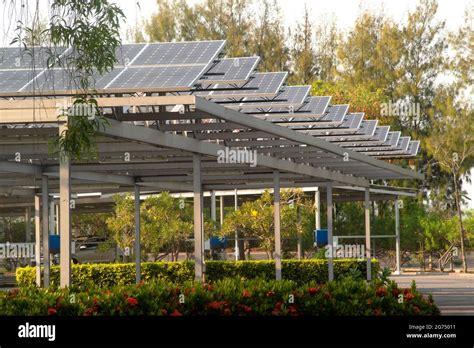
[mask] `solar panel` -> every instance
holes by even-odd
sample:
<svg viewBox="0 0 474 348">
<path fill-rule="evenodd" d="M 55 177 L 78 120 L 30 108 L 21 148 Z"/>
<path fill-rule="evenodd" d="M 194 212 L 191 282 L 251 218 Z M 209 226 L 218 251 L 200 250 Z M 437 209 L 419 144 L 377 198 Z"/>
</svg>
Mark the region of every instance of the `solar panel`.
<svg viewBox="0 0 474 348">
<path fill-rule="evenodd" d="M 412 156 L 416 156 L 418 154 L 420 145 L 420 141 L 410 141 L 408 148 L 408 155 Z"/>
<path fill-rule="evenodd" d="M 247 82 L 251 76 L 260 60 L 260 57 L 240 57 L 238 58 L 226 58 L 220 60 L 210 67 L 210 68 L 203 76 L 200 81 L 204 88 L 208 88 L 212 84 L 220 83 L 235 84 L 243 84 Z"/>
<path fill-rule="evenodd" d="M 233 99 L 239 99 L 239 101 L 243 98 L 250 96 L 267 97 L 274 97 L 280 90 L 289 73 L 286 72 L 273 72 L 269 73 L 257 73 L 245 84 L 240 88 L 236 89 L 235 86 L 228 84 L 214 84 L 211 89 L 197 91 L 192 94 L 199 96 L 207 97 L 212 101 L 217 102 L 232 98 Z"/>
<path fill-rule="evenodd" d="M 73 72 L 69 72 L 63 69 L 47 69 L 42 73 L 37 75 L 36 78 L 23 87 L 22 91 L 32 92 L 33 90 L 40 91 L 66 91 L 78 89 L 80 85 L 78 78 Z M 93 82 L 96 89 L 103 89 L 124 69 L 120 68 L 116 68 L 111 71 L 102 75 L 97 75 L 93 77 Z"/>
<path fill-rule="evenodd" d="M 216 59 L 217 59 L 224 47 L 226 41 L 220 40 L 215 41 L 181 42 L 153 43 L 148 44 L 141 54 L 133 61 L 132 66 L 147 65 L 147 66 L 192 65 L 204 65 L 206 66 Z"/>
<path fill-rule="evenodd" d="M 351 146 L 352 144 L 346 142 L 366 140 L 368 137 L 372 137 L 375 133 L 376 125 L 377 127 L 378 120 L 365 120 L 361 122 L 360 128 L 352 134 L 348 135 L 333 135 L 329 134 L 323 138 L 329 141 L 332 140 L 341 145 Z M 354 146 L 358 144 L 353 145 Z"/>
<path fill-rule="evenodd" d="M 388 137 L 385 143 L 383 144 L 389 146 L 394 147 L 397 145 L 399 138 L 401 134 L 401 132 L 389 132 Z"/>
<path fill-rule="evenodd" d="M 334 105 L 327 107 L 325 113 L 321 119 L 319 120 L 322 122 L 339 123 L 343 122 L 344 118 L 347 113 L 349 108 L 349 104 L 344 104 L 342 105 Z"/>
<path fill-rule="evenodd" d="M 5 92 L 16 92 L 24 86 L 35 76 L 35 72 L 30 72 L 26 70 L 0 70 L 0 91 Z"/>
<path fill-rule="evenodd" d="M 143 44 L 129 44 L 121 45 L 116 51 L 116 57 L 118 62 L 117 65 L 120 66 L 126 66 L 133 62 L 134 58 L 136 58 L 142 51 L 146 46 L 146 44 L 141 43 Z"/>
<path fill-rule="evenodd" d="M 48 57 L 55 57 L 64 53 L 65 49 L 64 47 L 32 47 L 27 50 L 19 47 L 2 47 L 0 50 L 0 70 L 9 69 L 16 70 L 38 68 L 36 69 L 46 68 L 53 65 L 53 61 L 48 61 Z"/>
<path fill-rule="evenodd" d="M 311 86 L 288 86 L 282 88 L 281 92 L 271 99 L 265 100 L 247 97 L 243 99 L 242 103 L 236 104 L 222 103 L 224 106 L 236 109 L 242 109 L 249 110 L 249 113 L 261 111 L 271 111 L 275 109 L 280 112 L 287 109 L 289 113 L 295 106 L 300 106 L 307 98 L 311 90 Z"/>
<path fill-rule="evenodd" d="M 400 137 L 399 141 L 396 147 L 398 151 L 406 152 L 408 149 L 409 144 L 410 140 L 410 137 Z"/>
<path fill-rule="evenodd" d="M 170 90 L 185 90 L 191 88 L 200 76 L 201 66 L 186 66 L 164 67 L 135 67 L 131 66 L 122 71 L 113 81 L 104 87 L 110 89 L 121 89 L 128 90 L 132 89 L 141 90 L 141 89 L 146 90 L 148 89 L 157 91 L 161 89 Z"/>
<path fill-rule="evenodd" d="M 308 101 L 297 108 L 291 114 L 288 109 L 284 112 L 267 112 L 249 113 L 248 110 L 241 110 L 244 112 L 265 120 L 269 120 L 273 122 L 282 122 L 286 121 L 290 119 L 297 119 L 303 122 L 307 121 L 310 122 L 315 120 L 321 117 L 324 113 L 329 104 L 331 97 L 313 97 L 308 98 Z"/>
</svg>

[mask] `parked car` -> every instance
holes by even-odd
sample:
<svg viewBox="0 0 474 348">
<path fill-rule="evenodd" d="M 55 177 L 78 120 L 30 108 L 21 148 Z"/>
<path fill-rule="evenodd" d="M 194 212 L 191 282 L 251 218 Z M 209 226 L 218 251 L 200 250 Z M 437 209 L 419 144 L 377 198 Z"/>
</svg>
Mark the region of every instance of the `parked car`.
<svg viewBox="0 0 474 348">
<path fill-rule="evenodd" d="M 75 240 L 75 251 L 72 256 L 73 262 L 76 263 L 111 263 L 123 260 L 123 253 L 113 242 L 107 241 L 107 237 L 95 236 Z"/>
</svg>

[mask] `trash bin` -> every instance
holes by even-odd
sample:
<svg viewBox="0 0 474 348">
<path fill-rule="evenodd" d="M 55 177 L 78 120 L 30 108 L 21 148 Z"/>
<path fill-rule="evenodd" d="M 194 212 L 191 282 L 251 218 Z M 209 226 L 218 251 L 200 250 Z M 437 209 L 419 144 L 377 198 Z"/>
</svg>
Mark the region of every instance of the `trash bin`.
<svg viewBox="0 0 474 348">
<path fill-rule="evenodd" d="M 328 230 L 326 229 L 316 229 L 318 230 L 314 230 L 314 241 L 315 239 L 314 245 L 318 247 L 322 247 L 328 244 Z"/>
<path fill-rule="evenodd" d="M 60 251 L 60 236 L 58 235 L 50 235 L 49 237 L 49 241 L 50 253 L 53 254 L 58 254 Z"/>
</svg>

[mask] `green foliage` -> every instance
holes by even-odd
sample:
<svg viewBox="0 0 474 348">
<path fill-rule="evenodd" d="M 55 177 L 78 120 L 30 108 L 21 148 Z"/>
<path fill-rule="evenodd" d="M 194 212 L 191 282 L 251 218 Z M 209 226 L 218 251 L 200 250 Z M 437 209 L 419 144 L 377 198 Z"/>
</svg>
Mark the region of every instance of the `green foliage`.
<svg viewBox="0 0 474 348">
<path fill-rule="evenodd" d="M 112 70 L 116 61 L 116 51 L 120 44 L 120 22 L 125 17 L 121 9 L 107 0 L 88 1 L 66 0 L 54 0 L 51 4 L 51 15 L 47 31 L 51 44 L 55 47 L 71 47 L 71 49 L 63 54 L 57 63 L 67 71 L 70 83 L 78 92 L 79 96 L 74 101 L 73 106 L 81 105 L 83 111 L 87 106 L 91 111 L 88 115 L 72 113 L 70 107 L 59 117 L 65 117 L 67 124 L 67 128 L 63 130 L 58 138 L 50 142 L 52 152 L 59 153 L 62 158 L 66 156 L 72 159 L 95 157 L 96 150 L 95 137 L 96 132 L 108 125 L 107 119 L 101 117 L 96 100 L 91 96 L 95 87 L 95 77 Z"/>
<path fill-rule="evenodd" d="M 158 195 L 148 196 L 143 203 L 140 210 L 143 217 L 142 234 L 141 244 L 145 254 L 151 254 L 156 255 L 160 252 L 166 251 L 172 254 L 173 260 L 177 258 L 179 251 L 185 250 L 185 241 L 193 232 L 193 222 L 192 207 L 177 199 L 172 197 L 167 191 Z"/>
<path fill-rule="evenodd" d="M 268 257 L 272 256 L 274 245 L 274 232 L 273 222 L 274 206 L 273 197 L 267 190 L 258 199 L 246 202 L 241 205 L 238 210 L 232 212 L 226 215 L 222 228 L 220 232 L 222 236 L 227 235 L 233 235 L 235 230 L 238 230 L 240 238 L 256 238 L 258 241 L 258 245 L 266 251 Z M 296 238 L 298 234 L 302 234 L 304 229 L 303 223 L 298 223 L 298 214 L 297 207 L 304 212 L 311 211 L 311 203 L 303 199 L 303 193 L 299 190 L 283 190 L 281 193 L 281 206 L 280 210 L 281 218 L 281 231 L 282 239 Z M 306 223 L 309 220 L 305 219 Z"/>
<path fill-rule="evenodd" d="M 368 284 L 364 281 L 347 278 L 325 284 L 319 284 L 314 281 L 302 285 L 288 280 L 279 281 L 258 279 L 247 280 L 227 278 L 208 284 L 189 282 L 178 284 L 163 280 L 157 280 L 137 285 L 121 285 L 105 289 L 95 286 L 75 286 L 64 289 L 54 289 L 23 288 L 0 293 L 0 312 L 4 315 L 59 315 L 63 316 L 74 315 L 111 315 L 202 316 L 209 315 L 242 316 L 249 315 L 276 316 L 320 315 L 324 316 L 345 315 L 358 316 L 377 315 L 440 315 L 431 298 L 426 298 L 414 289 L 399 289 L 394 282 L 387 286 L 374 282 Z M 400 304 L 399 299 L 400 293 L 404 300 Z M 185 302 L 179 301 L 184 296 Z M 75 301 L 70 300 L 73 294 Z"/>
<path fill-rule="evenodd" d="M 109 287 L 114 285 L 133 284 L 135 280 L 135 264 L 100 264 L 72 265 L 72 285 L 85 286 L 92 284 L 103 287 Z M 275 276 L 275 266 L 274 261 L 206 261 L 206 280 L 213 282 L 226 278 L 239 277 L 243 279 L 263 278 L 271 281 Z M 282 275 L 284 279 L 291 280 L 297 283 L 315 282 L 322 283 L 326 281 L 328 275 L 327 260 L 282 260 Z M 163 279 L 177 283 L 194 280 L 194 262 L 154 262 L 152 263 L 142 263 L 142 279 L 146 282 L 156 279 Z M 348 275 L 354 275 L 355 269 L 359 271 L 359 276 L 365 278 L 366 261 L 334 259 L 334 272 L 336 280 Z M 35 267 L 30 267 L 16 269 L 17 283 L 19 287 L 35 286 Z M 59 267 L 54 265 L 51 269 L 51 285 L 56 288 L 59 284 Z M 372 264 L 373 277 L 377 277 L 379 266 L 377 261 L 373 259 Z"/>
</svg>

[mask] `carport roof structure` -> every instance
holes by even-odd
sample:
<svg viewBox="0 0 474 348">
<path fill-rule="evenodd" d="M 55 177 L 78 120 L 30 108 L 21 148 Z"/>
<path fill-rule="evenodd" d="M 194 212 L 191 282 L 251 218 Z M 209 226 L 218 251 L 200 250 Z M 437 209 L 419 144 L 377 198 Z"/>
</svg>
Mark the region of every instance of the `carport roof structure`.
<svg viewBox="0 0 474 348">
<path fill-rule="evenodd" d="M 381 160 L 376 157 L 412 157 L 418 152 L 419 144 L 370 120 L 362 121 L 361 114 L 349 114 L 349 105 L 330 105 L 330 97 L 309 97 L 310 86 L 288 87 L 282 85 L 288 73 L 254 73 L 259 58 L 220 59 L 225 41 L 194 42 L 123 45 L 119 63 L 111 72 L 97 78 L 96 98 L 101 116 L 107 119 L 108 125 L 97 132 L 97 157 L 85 160 L 60 161 L 58 155 L 50 152 L 48 141 L 68 128 L 63 110 L 70 110 L 76 90 L 74 80 L 68 80 L 68 73 L 58 68 L 40 68 L 31 79 L 31 70 L 17 68 L 11 64 L 17 54 L 10 49 L 0 49 L 7 58 L 0 62 L 0 73 L 5 78 L 0 84 L 0 184 L 0 203 L 5 207 L 26 197 L 60 189 L 62 230 L 70 231 L 70 208 L 68 204 L 72 192 L 94 192 L 109 193 L 135 190 L 136 196 L 139 189 L 178 192 L 194 192 L 195 206 L 195 228 L 199 228 L 202 191 L 250 188 L 287 187 L 326 186 L 330 196 L 334 185 L 364 189 L 367 197 L 371 180 L 408 179 L 422 179 L 424 175 Z M 198 234 L 203 232 L 195 229 L 196 251 L 203 247 Z M 52 73 L 61 87 L 56 90 L 47 78 Z M 60 284 L 70 284 L 66 273 Z M 70 49 L 62 49 L 62 56 Z M 232 156 L 221 158 L 233 151 Z"/>
</svg>

